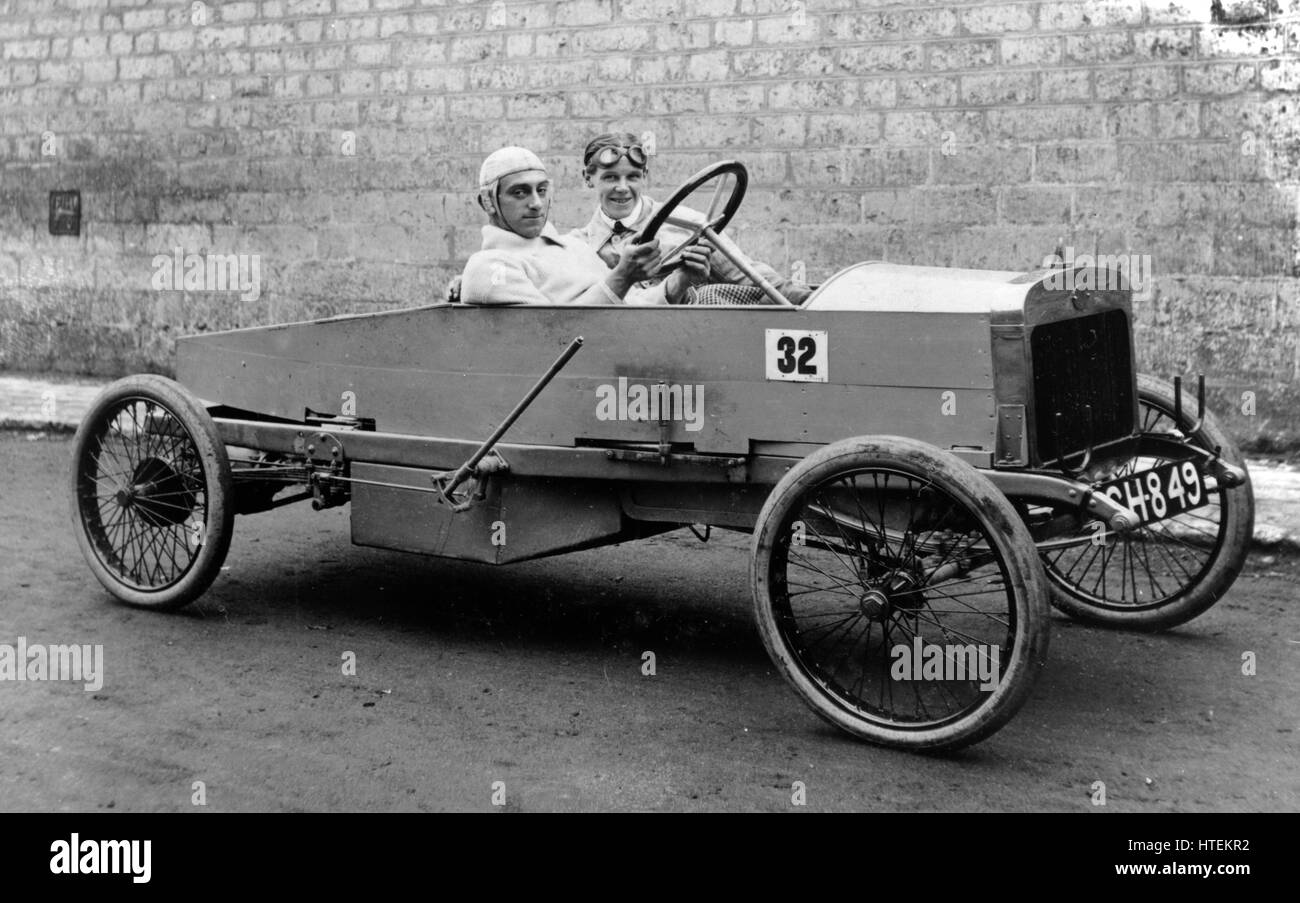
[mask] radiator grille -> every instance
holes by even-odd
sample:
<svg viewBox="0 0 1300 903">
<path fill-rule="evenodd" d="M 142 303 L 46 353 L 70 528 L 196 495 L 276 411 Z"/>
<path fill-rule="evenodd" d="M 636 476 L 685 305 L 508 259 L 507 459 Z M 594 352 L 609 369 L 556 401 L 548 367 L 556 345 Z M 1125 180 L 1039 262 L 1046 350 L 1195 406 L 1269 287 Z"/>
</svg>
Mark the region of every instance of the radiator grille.
<svg viewBox="0 0 1300 903">
<path fill-rule="evenodd" d="M 1111 310 L 1083 317 L 1037 326 L 1031 334 L 1036 445 L 1040 461 L 1083 451 L 1090 441 L 1096 445 L 1129 435 L 1133 427 L 1133 379 L 1128 318 L 1123 310 Z M 1055 425 L 1057 410 L 1062 413 L 1058 437 Z M 1084 406 L 1091 405 L 1091 432 Z"/>
</svg>

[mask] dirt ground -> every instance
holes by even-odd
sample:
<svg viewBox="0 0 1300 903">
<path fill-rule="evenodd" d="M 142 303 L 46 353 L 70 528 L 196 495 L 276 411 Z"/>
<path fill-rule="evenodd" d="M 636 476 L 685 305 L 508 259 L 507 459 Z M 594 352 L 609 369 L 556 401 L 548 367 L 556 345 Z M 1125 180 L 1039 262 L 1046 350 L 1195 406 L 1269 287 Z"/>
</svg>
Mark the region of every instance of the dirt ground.
<svg viewBox="0 0 1300 903">
<path fill-rule="evenodd" d="M 191 811 L 199 780 L 209 811 L 491 810 L 496 781 L 507 810 L 790 810 L 794 781 L 805 783 L 807 811 L 1046 810 L 1094 812 L 1092 784 L 1103 780 L 1109 811 L 1297 811 L 1300 807 L 1300 559 L 1257 555 L 1227 598 L 1188 626 L 1155 636 L 1106 632 L 1054 618 L 1051 658 L 1032 698 L 1006 728 L 971 749 L 940 757 L 874 748 L 841 735 L 815 717 L 772 670 L 751 622 L 746 572 L 747 537 L 722 534 L 704 546 L 688 533 L 498 569 L 351 546 L 346 508 L 316 513 L 303 505 L 238 519 L 226 570 L 200 602 L 174 615 L 135 610 L 113 603 L 83 563 L 72 536 L 66 494 L 67 438 L 0 432 L 6 478 L 0 489 L 0 642 L 103 644 L 105 681 L 98 693 L 70 683 L 0 682 L 0 809 L 7 811 Z M 1240 673 L 1245 651 L 1256 653 L 1256 675 Z M 656 675 L 641 672 L 644 651 L 656 653 Z M 346 652 L 356 654 L 356 677 L 342 673 Z"/>
</svg>

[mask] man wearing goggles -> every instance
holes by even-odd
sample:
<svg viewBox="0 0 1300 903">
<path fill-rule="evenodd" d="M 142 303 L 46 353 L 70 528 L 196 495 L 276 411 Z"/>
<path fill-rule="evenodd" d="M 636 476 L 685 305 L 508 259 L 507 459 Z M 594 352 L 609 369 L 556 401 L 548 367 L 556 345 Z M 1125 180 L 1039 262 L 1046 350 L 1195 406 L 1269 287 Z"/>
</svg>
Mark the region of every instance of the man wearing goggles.
<svg viewBox="0 0 1300 903">
<path fill-rule="evenodd" d="M 640 287 L 660 263 L 658 241 L 623 245 L 611 265 L 574 238 L 561 236 L 549 221 L 551 183 L 542 160 L 523 147 L 505 147 L 488 156 L 480 168 L 478 201 L 490 218 L 483 228 L 483 247 L 469 258 L 458 289 L 465 304 L 664 304 L 666 286 Z"/>
<path fill-rule="evenodd" d="M 630 133 L 607 133 L 594 138 L 585 149 L 583 170 L 586 186 L 596 188 L 598 205 L 588 225 L 569 234 L 583 240 L 609 267 L 615 265 L 623 248 L 651 219 L 658 204 L 643 193 L 648 181 L 648 155 L 636 136 Z M 683 251 L 683 267 L 662 280 L 670 286 L 666 292 L 671 304 L 681 297 L 686 286 L 702 286 L 711 282 L 753 287 L 757 300 L 759 291 L 742 271 L 723 254 L 702 243 Z M 783 278 L 765 263 L 750 261 L 751 265 L 796 305 L 811 295 L 811 287 Z M 668 223 L 660 228 L 658 237 L 672 247 L 688 237 L 689 233 Z M 681 206 L 676 214 L 685 218 L 702 217 L 696 212 Z"/>
<path fill-rule="evenodd" d="M 643 147 L 639 144 L 617 146 L 609 145 L 600 148 L 588 162 L 593 162 L 600 167 L 612 167 L 625 155 L 635 166 L 645 169 L 647 164 L 647 156 Z M 623 137 L 631 137 L 635 140 L 634 136 L 627 135 Z"/>
</svg>

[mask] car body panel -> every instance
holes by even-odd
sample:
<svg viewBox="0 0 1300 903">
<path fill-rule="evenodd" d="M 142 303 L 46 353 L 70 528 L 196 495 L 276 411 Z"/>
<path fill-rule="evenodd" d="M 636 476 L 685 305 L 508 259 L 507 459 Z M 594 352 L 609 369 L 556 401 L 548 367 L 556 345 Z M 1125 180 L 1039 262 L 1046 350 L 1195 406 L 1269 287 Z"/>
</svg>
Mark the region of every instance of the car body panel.
<svg viewBox="0 0 1300 903">
<path fill-rule="evenodd" d="M 703 392 L 703 418 L 688 419 L 684 410 L 668 423 L 668 440 L 710 453 L 748 453 L 753 442 L 829 443 L 847 435 L 899 431 L 947 448 L 960 444 L 992 448 L 994 406 L 989 324 L 987 316 L 907 311 L 881 313 L 865 323 L 860 312 L 784 310 L 778 308 L 476 307 L 439 305 L 420 309 L 189 337 L 180 342 L 178 376 L 198 397 L 233 408 L 294 420 L 303 419 L 305 409 L 337 413 L 350 400 L 353 414 L 373 419 L 379 431 L 416 435 L 485 438 L 575 335 L 584 337 L 584 347 L 510 430 L 511 442 L 563 445 L 604 442 L 656 442 L 661 438 L 659 421 L 601 417 L 599 402 L 613 389 L 666 382 Z M 829 345 L 827 382 L 781 382 L 765 378 L 768 330 L 824 331 Z"/>
</svg>

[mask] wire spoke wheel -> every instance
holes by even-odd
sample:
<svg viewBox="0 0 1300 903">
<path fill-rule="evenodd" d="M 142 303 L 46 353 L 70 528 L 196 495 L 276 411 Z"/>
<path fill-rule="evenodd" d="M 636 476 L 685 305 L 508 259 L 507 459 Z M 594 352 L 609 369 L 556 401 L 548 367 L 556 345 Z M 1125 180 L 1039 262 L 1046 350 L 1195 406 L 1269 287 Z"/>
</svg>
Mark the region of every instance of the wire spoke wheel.
<svg viewBox="0 0 1300 903">
<path fill-rule="evenodd" d="M 1207 504 L 1119 535 L 1108 532 L 1101 521 L 1088 521 L 1073 539 L 1044 543 L 1040 550 L 1057 607 L 1074 617 L 1094 623 L 1151 630 L 1164 629 L 1188 621 L 1212 606 L 1229 589 L 1244 563 L 1253 529 L 1253 495 L 1249 483 L 1234 488 L 1219 486 L 1207 495 Z M 1139 429 L 1146 433 L 1187 432 L 1196 422 L 1184 399 L 1181 423 L 1175 420 L 1174 389 L 1166 382 L 1139 375 Z M 1218 446 L 1226 461 L 1240 467 L 1246 466 L 1235 445 L 1209 413 L 1191 439 L 1194 446 L 1211 451 Z M 1114 468 L 1114 479 L 1140 473 L 1171 462 L 1170 458 L 1157 454 L 1137 455 Z"/>
<path fill-rule="evenodd" d="M 205 590 L 219 570 L 229 544 L 233 515 L 230 500 L 231 475 L 225 450 L 205 409 L 175 383 L 158 376 L 133 376 L 108 386 L 89 410 L 74 439 L 72 478 L 72 512 L 79 544 L 96 577 L 119 599 L 135 605 L 164 608 L 181 606 Z"/>
<path fill-rule="evenodd" d="M 833 444 L 795 466 L 772 494 L 756 535 L 754 577 L 756 613 L 766 645 L 783 674 L 816 712 L 836 725 L 864 739 L 911 748 L 951 748 L 973 742 L 1001 727 L 1028 695 L 1047 650 L 1046 587 L 1028 535 L 1008 502 L 973 468 L 925 444 L 890 436 Z"/>
</svg>

